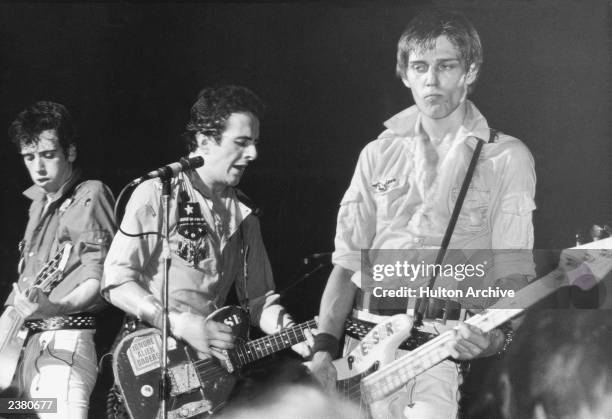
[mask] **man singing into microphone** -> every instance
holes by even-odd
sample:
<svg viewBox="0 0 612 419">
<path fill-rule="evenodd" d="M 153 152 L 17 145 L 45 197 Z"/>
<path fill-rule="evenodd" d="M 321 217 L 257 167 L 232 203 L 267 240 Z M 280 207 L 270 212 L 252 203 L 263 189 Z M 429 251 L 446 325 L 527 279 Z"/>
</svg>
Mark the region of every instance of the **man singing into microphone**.
<svg viewBox="0 0 612 419">
<path fill-rule="evenodd" d="M 169 221 L 171 262 L 169 274 L 169 320 L 171 333 L 204 354 L 219 355 L 219 351 L 233 347 L 233 337 L 228 325 L 205 319 L 212 311 L 223 306 L 233 284 L 241 304 L 249 309 L 252 323 L 267 333 L 273 333 L 292 324 L 292 319 L 278 302 L 269 261 L 262 239 L 258 220 L 252 208 L 242 193 L 235 189 L 248 165 L 256 159 L 260 120 L 264 106 L 258 97 L 248 89 L 236 85 L 202 89 L 192 109 L 184 136 L 190 158 L 201 156 L 205 162 L 203 166 L 180 173 L 173 179 Z M 162 298 L 163 258 L 162 239 L 156 232 L 162 232 L 161 182 L 155 178 L 144 182 L 136 188 L 126 208 L 120 231 L 113 242 L 106 262 L 102 291 L 108 301 L 142 321 L 158 328 L 162 326 Z M 304 356 L 309 354 L 308 345 L 302 344 L 293 348 Z"/>
</svg>

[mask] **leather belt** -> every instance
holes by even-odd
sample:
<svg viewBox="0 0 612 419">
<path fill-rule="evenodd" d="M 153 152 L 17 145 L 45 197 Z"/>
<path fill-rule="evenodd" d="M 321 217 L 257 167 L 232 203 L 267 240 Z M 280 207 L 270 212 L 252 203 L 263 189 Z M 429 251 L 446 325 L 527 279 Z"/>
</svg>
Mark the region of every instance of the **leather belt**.
<svg viewBox="0 0 612 419">
<path fill-rule="evenodd" d="M 353 338 L 361 340 L 369 333 L 376 324 L 353 317 L 349 317 L 345 323 L 345 330 L 347 335 Z M 413 328 L 410 337 L 403 342 L 398 348 L 411 351 L 439 335 L 436 334 L 424 332 L 417 329 Z"/>
<path fill-rule="evenodd" d="M 74 314 L 72 315 L 55 316 L 43 319 L 28 320 L 24 324 L 31 332 L 36 333 L 46 331 L 72 329 L 96 329 L 96 317 L 88 314 Z"/>
</svg>

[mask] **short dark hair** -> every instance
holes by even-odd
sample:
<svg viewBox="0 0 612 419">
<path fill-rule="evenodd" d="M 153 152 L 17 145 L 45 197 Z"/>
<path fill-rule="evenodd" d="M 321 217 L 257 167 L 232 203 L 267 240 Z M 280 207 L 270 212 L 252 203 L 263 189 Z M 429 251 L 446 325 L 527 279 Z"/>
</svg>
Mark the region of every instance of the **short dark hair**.
<svg viewBox="0 0 612 419">
<path fill-rule="evenodd" d="M 612 395 L 612 358 L 609 351 L 612 344 L 612 317 L 607 310 L 547 310 L 529 313 L 518 332 L 512 348 L 504 360 L 506 373 L 510 386 L 510 417 L 524 418 L 531 417 L 537 405 L 541 406 L 549 418 L 567 419 L 576 417 L 581 408 L 597 409 L 606 396 Z"/>
<path fill-rule="evenodd" d="M 58 138 L 59 144 L 66 155 L 69 147 L 77 145 L 77 140 L 76 129 L 71 116 L 66 107 L 61 104 L 49 101 L 38 101 L 21 112 L 18 115 L 9 127 L 8 134 L 10 139 L 16 146 L 20 152 L 21 147 L 39 143 L 39 134 L 46 130 L 55 130 Z"/>
<path fill-rule="evenodd" d="M 195 134 L 200 133 L 213 137 L 218 143 L 221 138 L 221 134 L 225 131 L 227 121 L 232 113 L 241 112 L 250 112 L 260 120 L 263 116 L 265 106 L 261 99 L 250 90 L 242 86 L 228 85 L 223 86 L 204 88 L 198 95 L 197 99 L 191 109 L 191 117 L 186 127 L 186 131 L 184 137 L 188 152 L 196 151 L 197 145 Z"/>
<path fill-rule="evenodd" d="M 436 39 L 441 36 L 446 36 L 458 50 L 467 71 L 473 63 L 479 71 L 483 61 L 483 51 L 480 38 L 475 28 L 463 14 L 456 12 L 431 8 L 423 11 L 411 20 L 398 41 L 396 73 L 400 78 L 405 78 L 408 67 L 409 54 L 417 50 L 427 50 L 434 47 Z"/>
</svg>

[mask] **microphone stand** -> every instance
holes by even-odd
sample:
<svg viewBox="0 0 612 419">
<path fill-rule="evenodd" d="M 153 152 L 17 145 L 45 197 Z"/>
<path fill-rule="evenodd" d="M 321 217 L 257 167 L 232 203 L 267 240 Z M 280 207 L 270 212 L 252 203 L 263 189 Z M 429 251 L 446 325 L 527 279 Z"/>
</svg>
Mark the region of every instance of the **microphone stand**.
<svg viewBox="0 0 612 419">
<path fill-rule="evenodd" d="M 171 254 L 169 240 L 169 219 L 171 192 L 171 181 L 172 175 L 162 177 L 162 191 L 161 198 L 163 223 L 162 226 L 163 231 L 162 238 L 162 255 L 164 262 L 162 296 L 162 307 L 163 311 L 162 320 L 162 339 L 161 362 L 161 379 L 159 388 L 160 406 L 162 414 L 162 419 L 167 419 L 167 396 L 169 392 L 168 379 L 167 353 L 168 349 L 167 345 L 168 337 L 169 321 L 168 317 L 169 311 L 168 294 L 169 296 L 169 271 L 171 263 Z"/>
</svg>

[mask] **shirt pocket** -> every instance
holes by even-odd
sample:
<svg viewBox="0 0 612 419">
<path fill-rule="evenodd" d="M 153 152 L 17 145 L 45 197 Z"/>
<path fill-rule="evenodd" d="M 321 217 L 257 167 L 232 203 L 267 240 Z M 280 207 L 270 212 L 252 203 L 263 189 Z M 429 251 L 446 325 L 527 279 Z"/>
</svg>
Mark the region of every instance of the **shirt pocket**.
<svg viewBox="0 0 612 419">
<path fill-rule="evenodd" d="M 372 186 L 374 190 L 373 194 L 376 205 L 376 211 L 378 221 L 388 222 L 397 215 L 397 209 L 402 208 L 402 204 L 407 198 L 410 186 L 406 179 L 397 182 L 394 178 L 390 180 L 384 180 L 376 183 Z M 386 184 L 388 185 L 384 187 L 376 186 L 377 185 Z M 388 183 L 392 180 L 392 183 Z"/>
<path fill-rule="evenodd" d="M 477 233 L 485 231 L 489 223 L 488 217 L 489 207 L 490 191 L 473 187 L 469 187 L 459 216 L 457 222 L 458 229 L 465 232 L 473 233 Z M 453 209 L 456 202 L 460 189 L 455 187 L 452 191 L 453 203 Z"/>
</svg>

